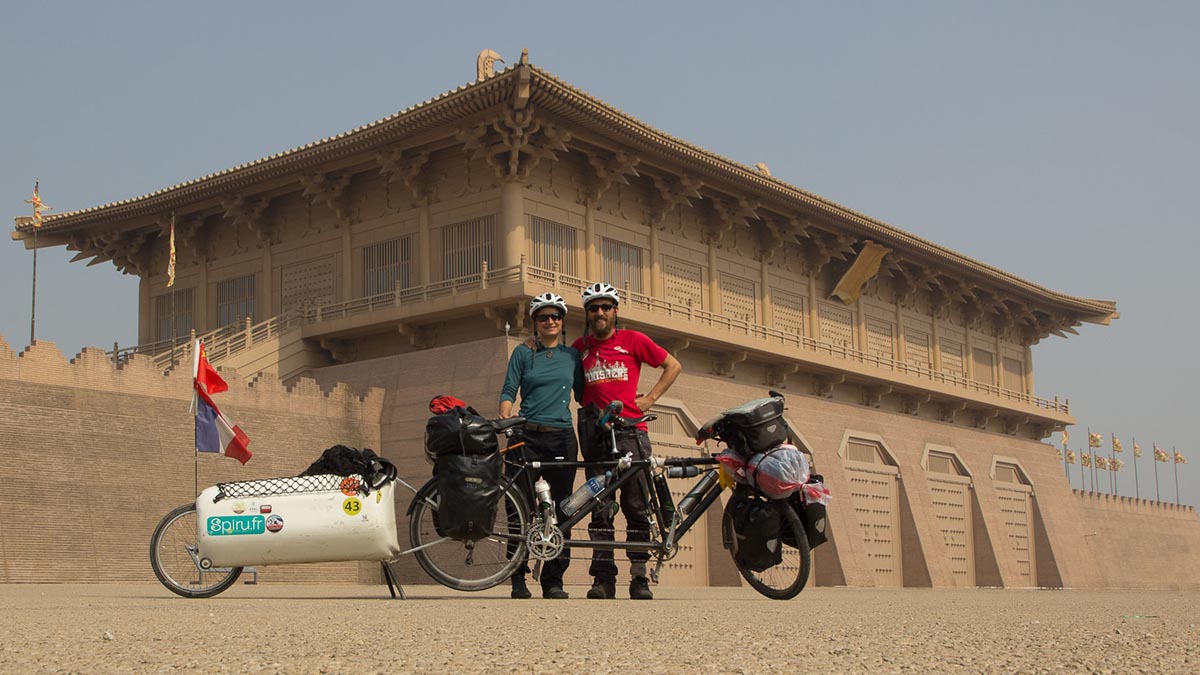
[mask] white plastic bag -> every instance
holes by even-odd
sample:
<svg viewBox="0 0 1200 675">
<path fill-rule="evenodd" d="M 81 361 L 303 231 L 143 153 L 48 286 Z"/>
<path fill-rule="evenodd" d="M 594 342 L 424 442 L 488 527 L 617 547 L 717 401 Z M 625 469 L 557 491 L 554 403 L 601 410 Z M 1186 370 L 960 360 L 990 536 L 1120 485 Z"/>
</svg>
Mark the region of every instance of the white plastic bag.
<svg viewBox="0 0 1200 675">
<path fill-rule="evenodd" d="M 810 466 L 803 452 L 793 445 L 783 444 L 765 452 L 752 455 L 746 463 L 745 472 L 749 480 L 749 484 L 753 485 L 769 499 L 784 499 L 793 494 L 808 481 L 811 471 Z"/>
</svg>

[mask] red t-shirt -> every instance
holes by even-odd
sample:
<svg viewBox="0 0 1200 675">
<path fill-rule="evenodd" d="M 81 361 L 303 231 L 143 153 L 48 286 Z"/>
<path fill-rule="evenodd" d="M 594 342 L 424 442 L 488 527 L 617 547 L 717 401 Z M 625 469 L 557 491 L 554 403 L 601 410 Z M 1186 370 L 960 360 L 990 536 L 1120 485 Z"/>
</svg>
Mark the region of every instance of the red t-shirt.
<svg viewBox="0 0 1200 675">
<path fill-rule="evenodd" d="M 585 382 L 582 405 L 594 403 L 602 409 L 615 399 L 621 401 L 624 406 L 622 417 L 640 417 L 643 413 L 636 404 L 641 365 L 645 364 L 656 368 L 661 366 L 669 353 L 644 334 L 633 330 L 619 329 L 605 341 L 589 335 L 577 339 L 572 346 L 581 353 Z"/>
</svg>

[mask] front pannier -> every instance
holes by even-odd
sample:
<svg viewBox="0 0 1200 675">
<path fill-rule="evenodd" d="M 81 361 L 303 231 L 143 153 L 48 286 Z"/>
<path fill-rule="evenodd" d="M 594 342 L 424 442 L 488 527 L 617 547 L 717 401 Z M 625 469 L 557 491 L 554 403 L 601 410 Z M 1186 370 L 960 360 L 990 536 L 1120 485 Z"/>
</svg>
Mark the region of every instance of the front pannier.
<svg viewBox="0 0 1200 675">
<path fill-rule="evenodd" d="M 503 464 L 502 456 L 497 452 L 487 455 L 444 454 L 437 456 L 435 465 L 439 502 L 435 520 L 436 529 L 439 535 L 465 541 L 479 540 L 491 534 L 502 495 L 501 483 Z"/>
<path fill-rule="evenodd" d="M 782 546 L 781 533 L 784 528 L 783 517 L 775 503 L 747 495 L 734 494 L 729 505 L 730 515 L 728 523 L 732 531 L 725 533 L 726 545 L 730 550 L 735 561 L 746 570 L 761 572 L 782 562 Z"/>
<path fill-rule="evenodd" d="M 497 452 L 499 448 L 495 430 L 491 422 L 479 415 L 473 408 L 457 406 L 447 412 L 433 415 L 428 419 L 425 434 L 425 447 L 427 459 L 432 462 L 438 456 L 450 453 L 460 454 L 485 455 Z"/>
<path fill-rule="evenodd" d="M 784 406 L 784 399 L 772 397 L 754 400 L 722 412 L 722 425 L 726 431 L 726 436 L 736 436 L 742 447 L 734 447 L 740 452 L 747 455 L 763 451 L 782 444 L 788 440 L 788 428 L 783 418 Z"/>
</svg>

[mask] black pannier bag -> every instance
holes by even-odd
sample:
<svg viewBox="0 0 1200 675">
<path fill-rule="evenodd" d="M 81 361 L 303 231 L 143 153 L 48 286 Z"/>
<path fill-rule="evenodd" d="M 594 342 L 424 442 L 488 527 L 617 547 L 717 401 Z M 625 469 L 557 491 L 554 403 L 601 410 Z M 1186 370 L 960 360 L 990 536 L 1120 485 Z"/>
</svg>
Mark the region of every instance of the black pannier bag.
<svg viewBox="0 0 1200 675">
<path fill-rule="evenodd" d="M 828 540 L 828 526 L 826 505 L 816 502 L 805 504 L 802 491 L 798 491 L 786 500 L 796 512 L 805 531 L 810 550 L 814 549 Z M 782 540 L 785 545 L 794 548 L 798 548 L 790 527 L 783 527 L 782 532 Z"/>
<path fill-rule="evenodd" d="M 764 451 L 787 442 L 788 436 L 788 428 L 783 418 L 784 406 L 784 399 L 772 397 L 754 400 L 722 412 L 722 426 L 727 430 L 736 432 L 745 446 L 735 449 L 747 455 Z"/>
<path fill-rule="evenodd" d="M 782 562 L 782 546 L 781 533 L 784 529 L 783 516 L 773 502 L 755 497 L 735 494 L 729 506 L 730 514 L 729 525 L 733 531 L 725 533 L 726 545 L 730 550 L 735 561 L 748 571 L 761 572 Z"/>
<path fill-rule="evenodd" d="M 503 464 L 502 456 L 498 453 L 487 454 L 440 454 L 436 459 L 435 466 L 439 503 L 435 518 L 435 527 L 439 535 L 465 541 L 479 540 L 491 534 L 502 495 L 501 483 Z"/>
<path fill-rule="evenodd" d="M 438 456 L 449 453 L 479 455 L 485 455 L 497 452 L 499 448 L 495 430 L 491 422 L 479 415 L 472 407 L 456 407 L 447 412 L 431 416 L 427 422 L 425 434 L 425 446 L 427 458 L 431 461 Z"/>
</svg>

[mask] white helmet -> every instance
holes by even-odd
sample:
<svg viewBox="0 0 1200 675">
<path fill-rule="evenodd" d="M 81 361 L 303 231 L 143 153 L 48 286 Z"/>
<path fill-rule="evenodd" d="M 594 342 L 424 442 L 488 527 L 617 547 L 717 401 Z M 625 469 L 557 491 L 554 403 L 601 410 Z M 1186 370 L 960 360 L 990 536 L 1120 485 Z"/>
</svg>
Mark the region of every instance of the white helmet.
<svg viewBox="0 0 1200 675">
<path fill-rule="evenodd" d="M 584 306 L 595 300 L 607 298 L 612 300 L 614 304 L 619 305 L 620 300 L 617 289 L 608 283 L 598 282 L 584 288 L 582 295 L 582 301 Z"/>
<path fill-rule="evenodd" d="M 567 306 L 564 298 L 551 292 L 547 292 L 533 297 L 530 302 L 528 313 L 531 317 L 539 310 L 546 307 L 554 307 L 559 309 L 565 317 L 567 313 Z"/>
</svg>

